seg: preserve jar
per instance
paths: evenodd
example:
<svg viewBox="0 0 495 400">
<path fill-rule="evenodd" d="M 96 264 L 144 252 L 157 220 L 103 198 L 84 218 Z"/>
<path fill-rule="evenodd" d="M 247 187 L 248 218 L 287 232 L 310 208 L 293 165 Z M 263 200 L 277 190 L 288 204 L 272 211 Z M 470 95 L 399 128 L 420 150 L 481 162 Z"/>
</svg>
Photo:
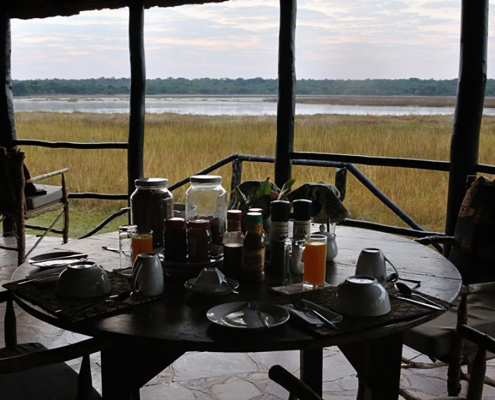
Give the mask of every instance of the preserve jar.
<svg viewBox="0 0 495 400">
<path fill-rule="evenodd" d="M 132 194 L 130 198 L 131 208 L 131 218 L 132 224 L 137 225 L 138 229 L 143 230 L 153 230 L 153 248 L 163 247 L 163 226 L 164 220 L 173 217 L 173 194 L 167 189 L 168 179 L 160 178 L 140 178 L 135 180 L 135 185 L 136 189 Z"/>
<path fill-rule="evenodd" d="M 182 263 L 186 262 L 187 252 L 187 247 L 186 224 L 184 218 L 175 217 L 164 220 L 164 257 L 166 261 L 177 263 Z"/>
<path fill-rule="evenodd" d="M 221 245 L 226 228 L 226 220 L 228 204 L 226 191 L 222 186 L 222 177 L 214 175 L 195 175 L 190 178 L 191 185 L 186 192 L 186 222 L 195 219 L 206 219 L 210 221 L 210 226 L 212 237 L 213 244 Z"/>
<path fill-rule="evenodd" d="M 212 237 L 210 229 L 210 221 L 203 219 L 197 219 L 187 222 L 187 244 L 189 260 L 190 263 L 206 263 L 210 261 L 210 256 Z"/>
</svg>

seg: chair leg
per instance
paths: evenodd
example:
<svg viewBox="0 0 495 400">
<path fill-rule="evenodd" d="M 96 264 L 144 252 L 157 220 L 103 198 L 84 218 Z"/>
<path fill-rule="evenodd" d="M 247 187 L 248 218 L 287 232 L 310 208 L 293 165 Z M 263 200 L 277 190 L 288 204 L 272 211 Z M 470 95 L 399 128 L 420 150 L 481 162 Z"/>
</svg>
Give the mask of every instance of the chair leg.
<svg viewBox="0 0 495 400">
<path fill-rule="evenodd" d="M 23 215 L 21 215 L 16 218 L 15 222 L 15 233 L 17 241 L 18 253 L 18 266 L 25 262 L 26 255 L 25 257 L 26 248 L 25 227 L 25 223 Z"/>
<path fill-rule="evenodd" d="M 69 203 L 65 203 L 64 206 L 64 214 L 63 233 L 63 242 L 64 244 L 68 242 L 69 236 Z"/>
</svg>

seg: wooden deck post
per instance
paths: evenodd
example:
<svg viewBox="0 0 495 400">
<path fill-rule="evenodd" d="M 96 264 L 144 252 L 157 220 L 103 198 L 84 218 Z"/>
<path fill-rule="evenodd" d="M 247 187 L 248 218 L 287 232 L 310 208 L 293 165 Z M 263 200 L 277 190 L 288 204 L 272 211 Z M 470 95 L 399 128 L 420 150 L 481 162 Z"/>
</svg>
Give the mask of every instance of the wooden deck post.
<svg viewBox="0 0 495 400">
<path fill-rule="evenodd" d="M 451 139 L 449 184 L 445 233 L 453 236 L 458 213 L 465 193 L 465 184 L 467 176 L 475 174 L 478 162 L 480 128 L 482 119 L 486 84 L 488 25 L 488 0 L 462 0 L 460 54 L 460 63 L 456 105 L 455 110 L 453 129 Z"/>
<path fill-rule="evenodd" d="M 13 148 L 16 137 L 16 133 L 14 119 L 13 96 L 12 90 L 11 67 L 11 30 L 10 19 L 5 7 L 6 5 L 2 2 L 0 9 L 0 82 L 2 89 L 0 95 L 0 146 L 8 148 Z"/>
<path fill-rule="evenodd" d="M 291 178 L 291 162 L 290 155 L 293 151 L 294 135 L 295 104 L 296 86 L 295 57 L 295 38 L 296 22 L 297 0 L 280 0 L 279 54 L 278 65 L 278 71 L 279 87 L 277 111 L 277 137 L 275 155 L 275 184 L 281 188 L 285 182 Z"/>
<path fill-rule="evenodd" d="M 131 0 L 129 7 L 129 39 L 130 57 L 131 77 L 130 100 L 130 111 L 129 132 L 128 141 L 129 145 L 128 152 L 128 194 L 131 195 L 134 190 L 134 180 L 143 177 L 144 127 L 145 129 L 145 100 L 146 78 L 145 63 L 144 40 L 144 5 L 143 0 Z"/>
</svg>

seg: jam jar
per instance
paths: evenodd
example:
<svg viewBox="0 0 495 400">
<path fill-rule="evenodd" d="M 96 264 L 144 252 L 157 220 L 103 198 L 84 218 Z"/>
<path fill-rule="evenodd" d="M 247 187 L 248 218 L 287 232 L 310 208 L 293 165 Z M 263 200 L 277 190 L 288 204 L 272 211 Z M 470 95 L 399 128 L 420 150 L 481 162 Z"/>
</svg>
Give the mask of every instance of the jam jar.
<svg viewBox="0 0 495 400">
<path fill-rule="evenodd" d="M 206 263 L 210 261 L 210 255 L 212 239 L 212 235 L 210 229 L 210 221 L 203 219 L 196 219 L 188 222 L 187 225 L 188 232 L 187 233 L 187 241 L 189 261 L 191 263 Z"/>
<path fill-rule="evenodd" d="M 163 247 L 163 228 L 164 220 L 173 217 L 173 194 L 167 189 L 168 179 L 162 178 L 140 178 L 135 180 L 135 185 L 136 189 L 132 194 L 130 198 L 131 208 L 131 218 L 132 224 L 137 225 L 138 229 L 149 230 L 153 230 L 153 248 Z"/>
</svg>

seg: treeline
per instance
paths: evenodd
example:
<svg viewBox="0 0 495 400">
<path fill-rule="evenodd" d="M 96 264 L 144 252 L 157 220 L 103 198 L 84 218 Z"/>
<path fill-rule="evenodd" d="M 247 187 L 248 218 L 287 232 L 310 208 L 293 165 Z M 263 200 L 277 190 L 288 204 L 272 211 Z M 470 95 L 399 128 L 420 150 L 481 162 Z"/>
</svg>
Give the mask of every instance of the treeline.
<svg viewBox="0 0 495 400">
<path fill-rule="evenodd" d="M 297 94 L 304 95 L 358 95 L 381 96 L 397 95 L 406 96 L 456 96 L 457 79 L 445 80 L 422 80 L 417 78 L 403 79 L 332 80 L 328 79 L 322 80 L 304 79 L 298 80 L 296 86 Z M 198 79 L 170 78 L 163 79 L 159 78 L 146 80 L 146 95 L 276 95 L 278 91 L 278 80 L 258 78 L 248 79 L 220 79 L 202 78 Z M 130 78 L 99 78 L 95 79 L 71 79 L 13 80 L 13 90 L 14 96 L 60 95 L 124 95 L 129 94 L 130 86 Z M 495 96 L 495 79 L 488 79 L 486 87 L 486 96 Z"/>
</svg>

